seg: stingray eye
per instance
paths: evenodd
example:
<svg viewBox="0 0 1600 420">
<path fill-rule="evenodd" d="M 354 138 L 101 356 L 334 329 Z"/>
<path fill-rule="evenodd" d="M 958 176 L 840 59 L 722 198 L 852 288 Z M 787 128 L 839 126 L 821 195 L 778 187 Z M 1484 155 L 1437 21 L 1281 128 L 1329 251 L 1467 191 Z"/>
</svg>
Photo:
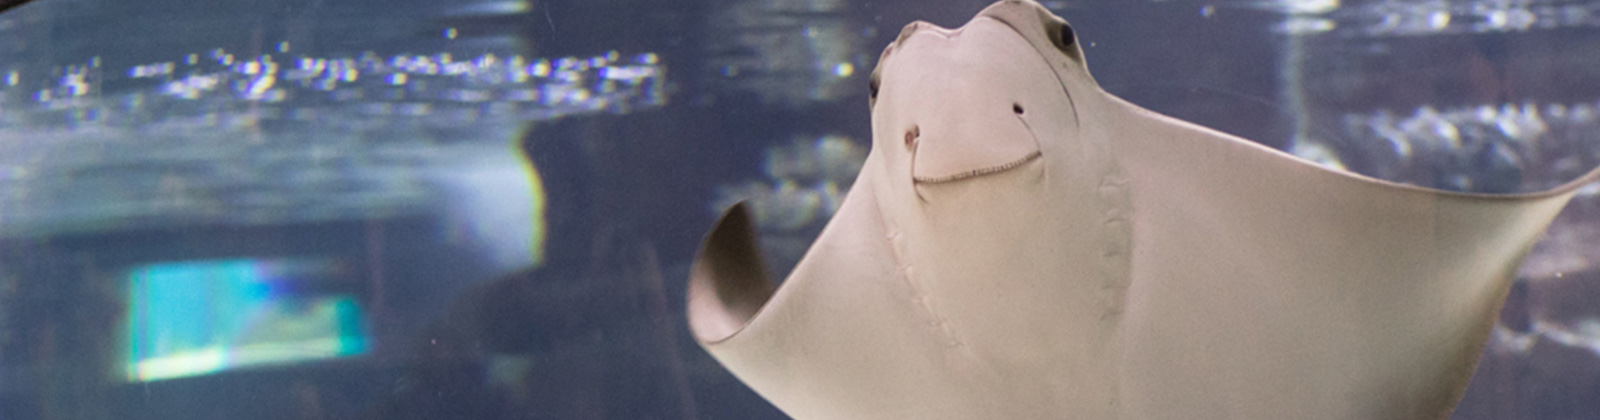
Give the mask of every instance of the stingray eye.
<svg viewBox="0 0 1600 420">
<path fill-rule="evenodd" d="M 904 144 L 908 149 L 912 149 L 917 139 L 920 135 L 920 128 L 917 126 L 912 126 L 904 135 Z"/>
<path fill-rule="evenodd" d="M 1046 23 L 1046 26 L 1049 37 L 1058 49 L 1071 55 L 1075 55 L 1075 49 L 1076 37 L 1074 32 L 1070 25 L 1064 21 L 1057 19 L 1052 19 Z"/>
</svg>

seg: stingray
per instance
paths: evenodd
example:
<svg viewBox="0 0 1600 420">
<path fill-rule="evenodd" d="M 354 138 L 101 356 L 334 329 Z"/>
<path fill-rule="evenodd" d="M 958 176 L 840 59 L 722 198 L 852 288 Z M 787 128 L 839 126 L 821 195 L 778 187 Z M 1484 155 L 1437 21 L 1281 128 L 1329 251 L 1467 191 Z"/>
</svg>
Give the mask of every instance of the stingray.
<svg viewBox="0 0 1600 420">
<path fill-rule="evenodd" d="M 1463 393 L 1521 258 L 1578 188 L 1600 176 L 1596 171 L 1549 191 L 1509 195 L 1466 194 L 1402 185 L 1326 168 L 1250 141 L 1148 111 L 1105 92 L 1091 79 L 1069 24 L 1030 0 L 996 2 L 957 30 L 912 22 L 884 52 L 872 77 L 872 150 L 841 208 L 780 288 L 767 277 L 745 208 L 731 208 L 710 231 L 690 272 L 688 324 L 705 349 L 756 392 L 796 419 L 1444 419 Z"/>
</svg>

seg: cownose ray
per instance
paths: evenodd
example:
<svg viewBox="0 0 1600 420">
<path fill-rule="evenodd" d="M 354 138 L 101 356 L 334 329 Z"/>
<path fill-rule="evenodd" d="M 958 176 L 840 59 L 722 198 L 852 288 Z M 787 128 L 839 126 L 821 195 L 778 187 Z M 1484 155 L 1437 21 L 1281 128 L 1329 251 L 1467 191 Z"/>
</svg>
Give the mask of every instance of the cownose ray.
<svg viewBox="0 0 1600 420">
<path fill-rule="evenodd" d="M 750 387 L 796 419 L 1421 419 L 1446 417 L 1463 392 L 1522 256 L 1579 187 L 1600 175 L 1595 171 L 1551 191 L 1511 195 L 1460 194 L 1401 185 L 1328 169 L 1255 143 L 1139 108 L 1103 91 L 1090 76 L 1068 23 L 1030 0 L 1004 0 L 955 30 L 914 22 L 885 50 L 873 75 L 872 150 L 843 206 L 780 288 L 765 275 L 748 216 L 740 205 L 728 211 L 709 234 L 691 271 L 688 324 L 705 349 Z"/>
</svg>

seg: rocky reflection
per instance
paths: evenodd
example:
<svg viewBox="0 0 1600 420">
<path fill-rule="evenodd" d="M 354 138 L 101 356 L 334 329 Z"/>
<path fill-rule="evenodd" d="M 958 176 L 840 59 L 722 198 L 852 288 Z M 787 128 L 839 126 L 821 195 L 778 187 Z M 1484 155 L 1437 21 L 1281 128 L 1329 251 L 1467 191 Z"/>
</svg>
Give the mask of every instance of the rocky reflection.
<svg viewBox="0 0 1600 420">
<path fill-rule="evenodd" d="M 1557 220 L 1523 265 L 1466 396 L 1453 418 L 1457 420 L 1564 420 L 1593 419 L 1600 411 L 1600 401 L 1593 398 L 1600 389 L 1600 308 L 1593 304 L 1600 296 L 1600 215 L 1600 198 L 1592 193 L 1576 199 Z"/>
<path fill-rule="evenodd" d="M 708 64 L 713 84 L 756 95 L 765 102 L 790 106 L 804 106 L 816 101 L 833 101 L 855 94 L 874 62 L 875 55 L 867 55 L 864 45 L 877 34 L 870 26 L 858 22 L 860 15 L 853 10 L 856 5 L 844 0 L 709 0 L 714 12 L 709 21 Z"/>
<path fill-rule="evenodd" d="M 1423 105 L 1404 115 L 1384 110 L 1343 116 L 1342 135 L 1330 139 L 1311 136 L 1299 138 L 1288 147 L 1290 152 L 1333 168 L 1352 171 L 1387 180 L 1464 192 L 1505 193 L 1536 191 L 1552 188 L 1577 177 L 1600 164 L 1600 147 L 1595 147 L 1593 133 L 1600 132 L 1600 103 L 1581 102 L 1568 104 L 1489 104 L 1441 109 Z"/>
<path fill-rule="evenodd" d="M 842 135 L 826 135 L 817 138 L 796 137 L 787 144 L 774 145 L 766 150 L 763 166 L 767 178 L 747 180 L 741 183 L 719 186 L 716 200 L 711 205 L 716 216 L 740 201 L 746 201 L 752 214 L 768 266 L 774 270 L 774 277 L 780 279 L 799 261 L 826 223 L 838 210 L 866 157 L 867 149 Z"/>
</svg>

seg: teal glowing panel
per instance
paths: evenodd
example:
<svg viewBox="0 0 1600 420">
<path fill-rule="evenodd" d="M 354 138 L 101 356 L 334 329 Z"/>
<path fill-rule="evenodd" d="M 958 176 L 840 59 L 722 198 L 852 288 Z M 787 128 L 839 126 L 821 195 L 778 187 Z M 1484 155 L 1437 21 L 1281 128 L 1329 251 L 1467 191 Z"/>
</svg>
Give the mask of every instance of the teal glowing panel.
<svg viewBox="0 0 1600 420">
<path fill-rule="evenodd" d="M 326 259 L 235 259 L 160 263 L 136 267 L 129 272 L 130 298 L 128 323 L 129 355 L 125 373 L 129 381 L 146 381 L 200 375 L 241 367 L 272 365 L 356 355 L 366 350 L 362 311 L 354 294 L 328 285 L 338 281 L 339 265 Z"/>
</svg>

